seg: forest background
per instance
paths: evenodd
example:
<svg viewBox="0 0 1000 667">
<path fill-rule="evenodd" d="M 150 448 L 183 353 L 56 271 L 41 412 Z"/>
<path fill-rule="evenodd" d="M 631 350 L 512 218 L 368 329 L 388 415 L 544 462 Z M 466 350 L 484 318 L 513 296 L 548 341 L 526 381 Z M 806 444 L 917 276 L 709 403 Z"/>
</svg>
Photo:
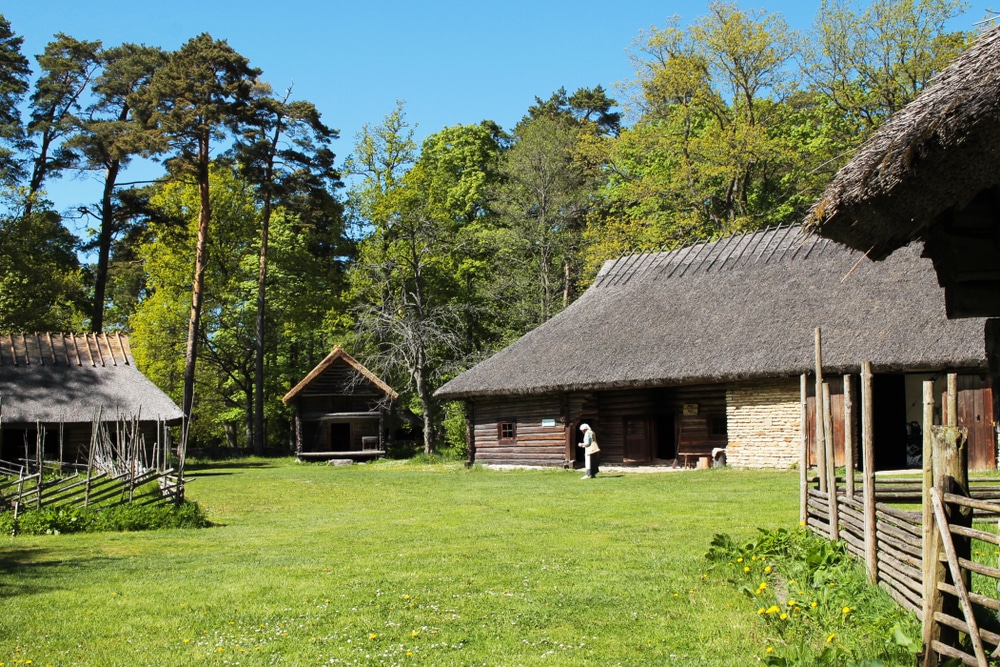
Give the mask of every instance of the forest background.
<svg viewBox="0 0 1000 667">
<path fill-rule="evenodd" d="M 541 91 L 513 128 L 492 121 L 446 126 L 420 140 L 401 100 L 382 119 L 362 125 L 344 159 L 333 154 L 338 131 L 292 88 L 277 89 L 220 35 L 195 34 L 174 51 L 134 43 L 108 44 L 57 33 L 34 59 L 25 54 L 17 26 L 0 15 L 0 331 L 128 331 L 139 368 L 190 413 L 191 443 L 287 452 L 290 416 L 279 399 L 338 343 L 400 392 L 401 423 L 428 453 L 443 445 L 462 448 L 465 428 L 460 406 L 438 404 L 432 393 L 442 383 L 557 314 L 584 290 L 603 261 L 630 250 L 663 248 L 777 224 L 798 223 L 838 168 L 887 116 L 906 104 L 975 37 L 975 28 L 953 28 L 969 6 L 957 0 L 877 0 L 869 4 L 823 1 L 809 31 L 793 31 L 780 13 L 712 1 L 698 17 L 640 31 L 628 51 L 633 75 L 615 85 Z M 81 173 L 101 182 L 99 197 L 56 207 L 48 186 Z"/>
</svg>

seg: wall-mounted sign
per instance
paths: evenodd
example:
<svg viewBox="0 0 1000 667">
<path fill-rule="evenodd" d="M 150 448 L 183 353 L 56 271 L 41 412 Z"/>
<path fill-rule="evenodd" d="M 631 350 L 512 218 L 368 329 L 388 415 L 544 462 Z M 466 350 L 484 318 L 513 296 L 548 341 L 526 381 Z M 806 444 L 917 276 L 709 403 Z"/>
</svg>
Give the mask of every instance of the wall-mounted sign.
<svg viewBox="0 0 1000 667">
<path fill-rule="evenodd" d="M 542 419 L 541 424 L 544 427 L 554 427 L 556 424 L 556 420 L 554 419 Z"/>
<path fill-rule="evenodd" d="M 683 406 L 683 415 L 697 415 L 699 407 L 697 403 L 684 403 Z"/>
</svg>

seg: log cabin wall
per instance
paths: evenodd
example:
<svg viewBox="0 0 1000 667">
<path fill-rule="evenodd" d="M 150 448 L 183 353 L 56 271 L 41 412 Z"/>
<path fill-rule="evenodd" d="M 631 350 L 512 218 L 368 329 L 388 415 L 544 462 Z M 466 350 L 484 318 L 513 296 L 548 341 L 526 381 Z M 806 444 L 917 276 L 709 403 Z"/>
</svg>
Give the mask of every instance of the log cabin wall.
<svg viewBox="0 0 1000 667">
<path fill-rule="evenodd" d="M 726 394 L 728 439 L 727 460 L 730 465 L 740 468 L 767 468 L 787 469 L 798 463 L 802 430 L 799 380 L 791 378 L 777 379 L 731 385 Z M 841 452 L 843 452 L 843 434 L 841 434 Z"/>
<path fill-rule="evenodd" d="M 558 394 L 540 396 L 481 399 L 475 403 L 474 417 L 475 461 L 484 464 L 505 465 L 562 466 L 566 463 L 567 435 L 566 420 L 563 412 L 566 401 Z"/>
</svg>

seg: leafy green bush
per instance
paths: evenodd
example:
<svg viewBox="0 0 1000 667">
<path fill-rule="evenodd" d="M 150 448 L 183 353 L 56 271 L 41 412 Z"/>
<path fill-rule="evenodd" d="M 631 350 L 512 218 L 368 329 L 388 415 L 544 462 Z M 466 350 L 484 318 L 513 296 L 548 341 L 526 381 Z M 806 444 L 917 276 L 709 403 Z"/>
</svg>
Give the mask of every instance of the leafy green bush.
<svg viewBox="0 0 1000 667">
<path fill-rule="evenodd" d="M 706 556 L 739 591 L 757 601 L 759 613 L 768 627 L 768 645 L 765 649 L 764 664 L 778 667 L 822 665 L 843 665 L 847 667 L 879 667 L 893 665 L 912 665 L 919 644 L 910 637 L 919 637 L 919 624 L 914 616 L 897 606 L 885 591 L 869 584 L 862 567 L 850 558 L 843 543 L 833 542 L 802 529 L 761 531 L 757 540 L 739 545 L 728 535 L 716 535 Z"/>
<path fill-rule="evenodd" d="M 134 531 L 173 528 L 199 528 L 211 525 L 204 510 L 196 503 L 185 502 L 178 506 L 169 505 L 165 506 L 126 504 L 111 507 L 91 508 L 65 507 L 26 511 L 14 519 L 12 510 L 0 513 L 0 534 L 13 535 L 21 534 L 28 535 L 56 534 L 82 532 Z"/>
</svg>

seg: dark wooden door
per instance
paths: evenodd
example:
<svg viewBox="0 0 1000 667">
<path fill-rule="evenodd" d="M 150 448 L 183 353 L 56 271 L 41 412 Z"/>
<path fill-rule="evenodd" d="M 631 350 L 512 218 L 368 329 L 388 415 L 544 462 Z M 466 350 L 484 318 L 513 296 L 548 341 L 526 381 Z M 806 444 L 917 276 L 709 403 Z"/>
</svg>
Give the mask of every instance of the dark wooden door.
<svg viewBox="0 0 1000 667">
<path fill-rule="evenodd" d="M 968 444 L 969 468 L 973 471 L 996 470 L 995 430 L 993 424 L 993 405 L 992 388 L 989 379 L 974 375 L 963 375 L 958 377 L 957 418 L 958 427 L 968 430 Z"/>
<path fill-rule="evenodd" d="M 650 424 L 647 418 L 624 418 L 624 461 L 630 463 L 638 463 L 649 462 L 651 458 Z"/>
</svg>

